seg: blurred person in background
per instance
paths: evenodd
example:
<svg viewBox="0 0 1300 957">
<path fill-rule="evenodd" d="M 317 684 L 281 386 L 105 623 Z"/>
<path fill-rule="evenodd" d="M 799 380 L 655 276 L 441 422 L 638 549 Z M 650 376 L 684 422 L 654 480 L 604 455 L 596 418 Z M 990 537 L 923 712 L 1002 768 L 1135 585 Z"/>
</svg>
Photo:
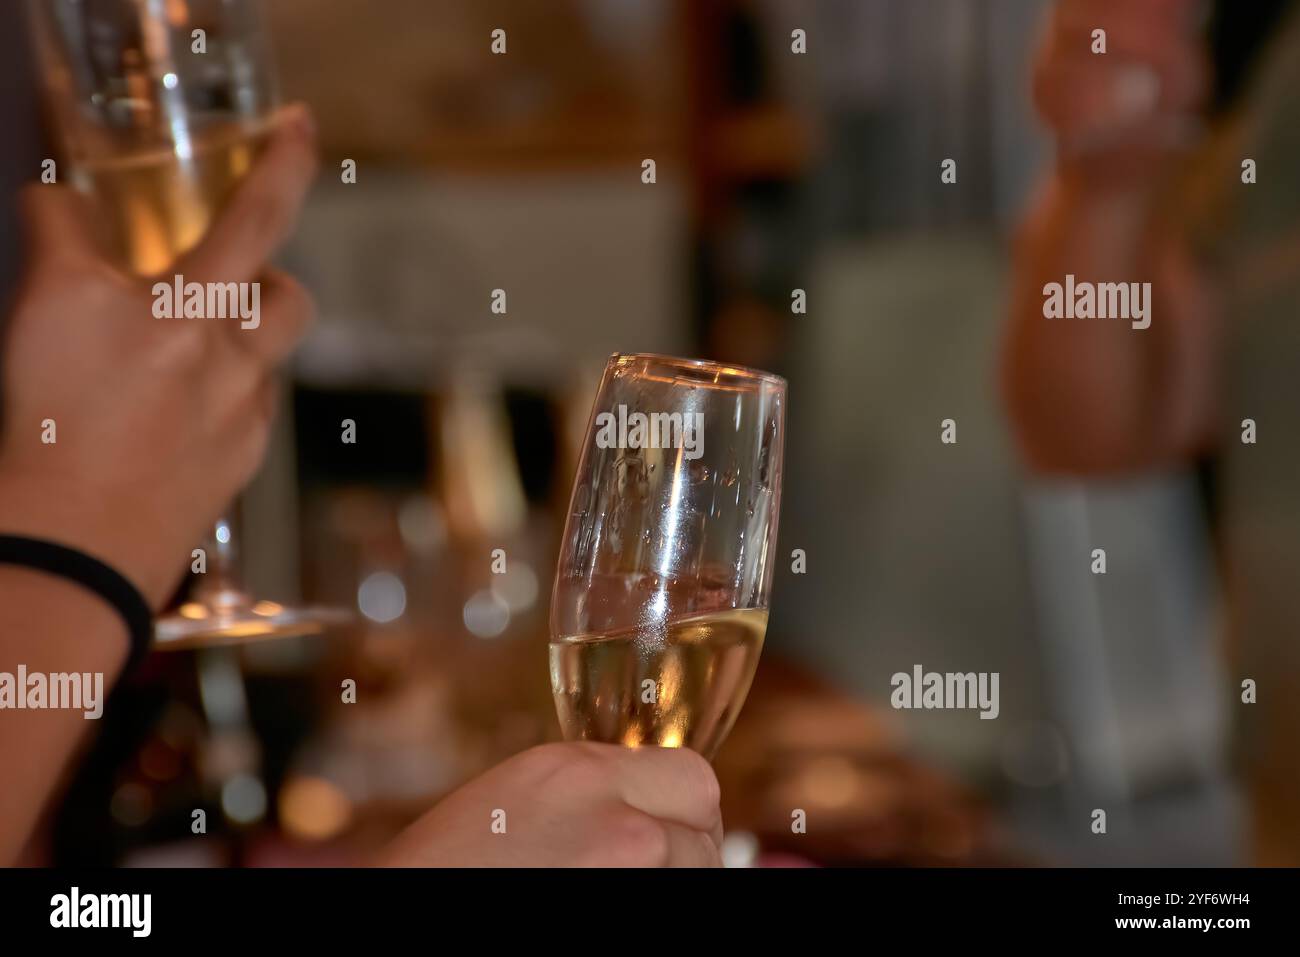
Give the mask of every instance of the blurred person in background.
<svg viewBox="0 0 1300 957">
<path fill-rule="evenodd" d="M 150 283 L 115 270 L 98 248 L 81 199 L 65 186 L 30 186 L 24 196 L 29 243 L 25 273 L 5 326 L 0 454 L 0 533 L 52 541 L 97 558 L 131 581 L 154 613 L 164 605 L 185 572 L 191 546 L 260 465 L 275 406 L 275 368 L 297 344 L 313 313 L 310 297 L 294 280 L 266 265 L 292 230 L 315 171 L 314 124 L 301 107 L 285 110 L 275 139 L 206 238 L 174 267 L 186 276 L 262 283 L 262 323 L 251 331 L 232 323 L 162 322 L 152 316 Z M 386 850 L 382 862 L 395 865 L 717 865 L 721 838 L 717 780 L 705 759 L 685 750 L 629 750 L 594 744 L 555 744 L 517 755 L 447 798 Z M 0 563 L 0 670 L 34 673 L 103 672 L 105 693 L 120 677 L 128 652 L 128 633 L 116 610 L 77 583 L 18 565 Z M 0 711 L 0 762 L 7 782 L 0 792 L 0 864 L 18 862 L 88 729 L 81 709 L 6 710 Z M 42 421 L 56 422 L 57 442 L 41 442 Z M 506 833 L 492 830 L 496 808 L 510 814 Z"/>
<path fill-rule="evenodd" d="M 1063 0 L 1053 8 L 1034 77 L 1034 100 L 1055 138 L 1058 159 L 1020 226 L 1013 267 L 1010 323 L 1004 349 L 1004 392 L 1023 455 L 1037 471 L 1099 477 L 1199 464 L 1215 517 L 1228 593 L 1236 747 L 1251 786 L 1256 859 L 1262 863 L 1300 864 L 1300 778 L 1289 741 L 1300 718 L 1299 602 L 1294 599 L 1294 570 L 1300 547 L 1300 456 L 1287 446 L 1299 434 L 1294 389 L 1298 373 L 1294 305 L 1300 290 L 1294 234 L 1300 226 L 1300 194 L 1293 171 L 1300 147 L 1293 136 L 1295 67 L 1300 58 L 1300 25 L 1289 0 L 1217 5 L 1206 44 L 1196 0 Z M 1134 331 L 1127 322 L 1045 319 L 1045 285 L 1064 282 L 1069 273 L 1079 282 L 1152 282 L 1151 328 Z M 1258 704 L 1240 702 L 1245 678 L 1259 683 Z M 1259 162 L 1258 184 L 1242 178 L 1246 158 Z M 1106 29 L 1107 53 L 1092 52 L 1096 28 Z M 1244 439 L 1247 418 L 1263 431 L 1257 443 Z"/>
</svg>

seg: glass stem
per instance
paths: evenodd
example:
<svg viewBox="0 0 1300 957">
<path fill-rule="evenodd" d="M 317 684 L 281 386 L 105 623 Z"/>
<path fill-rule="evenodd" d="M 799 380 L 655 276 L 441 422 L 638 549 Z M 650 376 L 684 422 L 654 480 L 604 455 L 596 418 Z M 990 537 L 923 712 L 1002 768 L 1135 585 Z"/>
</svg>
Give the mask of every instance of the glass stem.
<svg viewBox="0 0 1300 957">
<path fill-rule="evenodd" d="M 217 520 L 212 533 L 203 546 L 206 553 L 206 572 L 196 590 L 201 600 L 213 606 L 231 607 L 244 601 L 243 590 L 238 567 L 238 555 L 235 538 L 235 524 L 231 517 L 233 508 Z"/>
</svg>

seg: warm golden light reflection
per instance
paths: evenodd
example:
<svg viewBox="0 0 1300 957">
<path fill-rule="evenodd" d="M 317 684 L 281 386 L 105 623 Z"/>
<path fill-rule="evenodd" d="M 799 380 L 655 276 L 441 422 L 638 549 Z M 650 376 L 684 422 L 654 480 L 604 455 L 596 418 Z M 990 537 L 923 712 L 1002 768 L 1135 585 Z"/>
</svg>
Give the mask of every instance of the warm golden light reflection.
<svg viewBox="0 0 1300 957">
<path fill-rule="evenodd" d="M 713 362 L 706 360 L 687 359 L 648 353 L 618 355 L 615 366 L 620 370 L 636 367 L 636 376 L 647 381 L 668 384 L 682 383 L 727 391 L 753 391 L 759 383 L 783 384 L 784 380 L 770 373 L 756 369 Z M 638 368 L 646 365 L 675 370 L 669 374 L 658 373 L 648 368 Z M 724 382 L 724 378 L 739 380 L 735 382 Z"/>
<path fill-rule="evenodd" d="M 268 622 L 264 623 L 256 621 L 236 621 L 222 627 L 222 636 L 231 639 L 260 637 L 277 634 L 277 627 L 272 623 Z"/>
<path fill-rule="evenodd" d="M 283 606 L 275 602 L 263 600 L 254 604 L 252 608 L 253 613 L 262 616 L 271 617 L 282 613 L 284 609 Z"/>
<path fill-rule="evenodd" d="M 684 677 L 681 659 L 674 655 L 664 659 L 656 689 L 659 711 L 663 713 L 671 710 L 680 693 Z"/>
<path fill-rule="evenodd" d="M 324 778 L 303 775 L 290 780 L 282 789 L 279 796 L 279 811 L 282 824 L 288 833 L 303 840 L 326 840 L 342 832 L 352 820 L 352 803 L 339 787 Z"/>
<path fill-rule="evenodd" d="M 201 620 L 208 617 L 208 610 L 203 604 L 192 602 L 187 602 L 180 607 L 179 612 L 182 617 L 193 620 Z"/>
<path fill-rule="evenodd" d="M 179 28 L 185 25 L 189 20 L 191 15 L 185 0 L 167 0 L 165 8 L 165 14 L 168 22 L 172 27 Z"/>
<path fill-rule="evenodd" d="M 843 757 L 827 757 L 809 764 L 800 775 L 799 784 L 801 792 L 807 796 L 807 803 L 829 808 L 841 808 L 851 805 L 857 800 L 861 784 L 860 774 L 855 766 Z"/>
</svg>

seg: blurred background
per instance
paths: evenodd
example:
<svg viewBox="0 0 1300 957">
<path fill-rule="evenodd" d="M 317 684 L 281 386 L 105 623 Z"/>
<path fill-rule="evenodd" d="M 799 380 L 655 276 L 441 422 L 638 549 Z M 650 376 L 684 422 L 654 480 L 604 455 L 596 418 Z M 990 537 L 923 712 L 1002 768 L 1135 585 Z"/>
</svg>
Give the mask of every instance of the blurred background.
<svg viewBox="0 0 1300 957">
<path fill-rule="evenodd" d="M 760 367 L 789 378 L 788 460 L 772 625 L 749 702 L 717 761 L 733 862 L 842 864 L 1245 864 L 1243 803 L 1226 754 L 1233 681 L 1224 673 L 1210 503 L 1192 470 L 1104 484 L 1037 481 L 1018 466 L 995 386 L 1009 243 L 1019 213 L 1052 151 L 1033 120 L 1027 79 L 1046 4 L 1032 0 L 490 0 L 267 0 L 284 97 L 312 104 L 326 163 L 286 263 L 316 294 L 321 320 L 295 361 L 271 458 L 242 505 L 245 574 L 259 595 L 355 606 L 360 623 L 323 637 L 155 656 L 130 686 L 49 827 L 52 860 L 66 864 L 355 864 L 449 790 L 508 755 L 558 735 L 546 669 L 548 597 L 578 441 L 604 359 L 612 352 L 667 352 Z M 920 664 L 927 670 L 1000 673 L 1001 716 L 983 722 L 974 711 L 893 711 L 890 676 Z M 1104 543 L 1112 571 L 1091 575 L 1086 556 Z M 1092 808 L 1108 810 L 1108 839 L 1090 832 Z M 790 809 L 807 810 L 809 834 L 790 834 Z M 509 53 L 493 57 L 488 35 L 505 28 Z M 955 446 L 937 441 L 942 419 L 958 422 Z M 342 419 L 357 422 L 357 444 L 339 444 Z M 192 834 L 192 809 L 207 809 L 207 834 Z M 957 184 L 939 182 L 943 160 L 957 160 Z M 794 29 L 806 30 L 808 55 L 791 52 Z M 507 574 L 490 573 L 495 548 L 508 554 Z M 356 704 L 340 703 L 340 684 L 356 680 Z M 792 572 L 791 550 L 805 550 L 807 572 Z M 340 181 L 344 160 L 356 161 L 356 184 Z M 656 161 L 656 182 L 642 183 L 645 158 Z"/>
</svg>

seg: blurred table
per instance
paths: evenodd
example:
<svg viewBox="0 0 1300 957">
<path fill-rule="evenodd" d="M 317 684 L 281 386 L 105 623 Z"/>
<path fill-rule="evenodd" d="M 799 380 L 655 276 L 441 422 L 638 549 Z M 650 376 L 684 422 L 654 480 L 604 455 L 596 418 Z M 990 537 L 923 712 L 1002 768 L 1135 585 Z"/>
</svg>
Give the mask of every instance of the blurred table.
<svg viewBox="0 0 1300 957">
<path fill-rule="evenodd" d="M 941 774 L 910 757 L 889 716 L 839 692 L 791 662 L 765 652 L 742 714 L 714 764 L 722 787 L 723 816 L 728 832 L 747 831 L 756 836 L 763 858 L 831 865 L 933 866 L 1023 864 L 999 845 L 987 809 L 978 799 Z M 806 828 L 796 833 L 796 811 L 803 811 Z"/>
</svg>

